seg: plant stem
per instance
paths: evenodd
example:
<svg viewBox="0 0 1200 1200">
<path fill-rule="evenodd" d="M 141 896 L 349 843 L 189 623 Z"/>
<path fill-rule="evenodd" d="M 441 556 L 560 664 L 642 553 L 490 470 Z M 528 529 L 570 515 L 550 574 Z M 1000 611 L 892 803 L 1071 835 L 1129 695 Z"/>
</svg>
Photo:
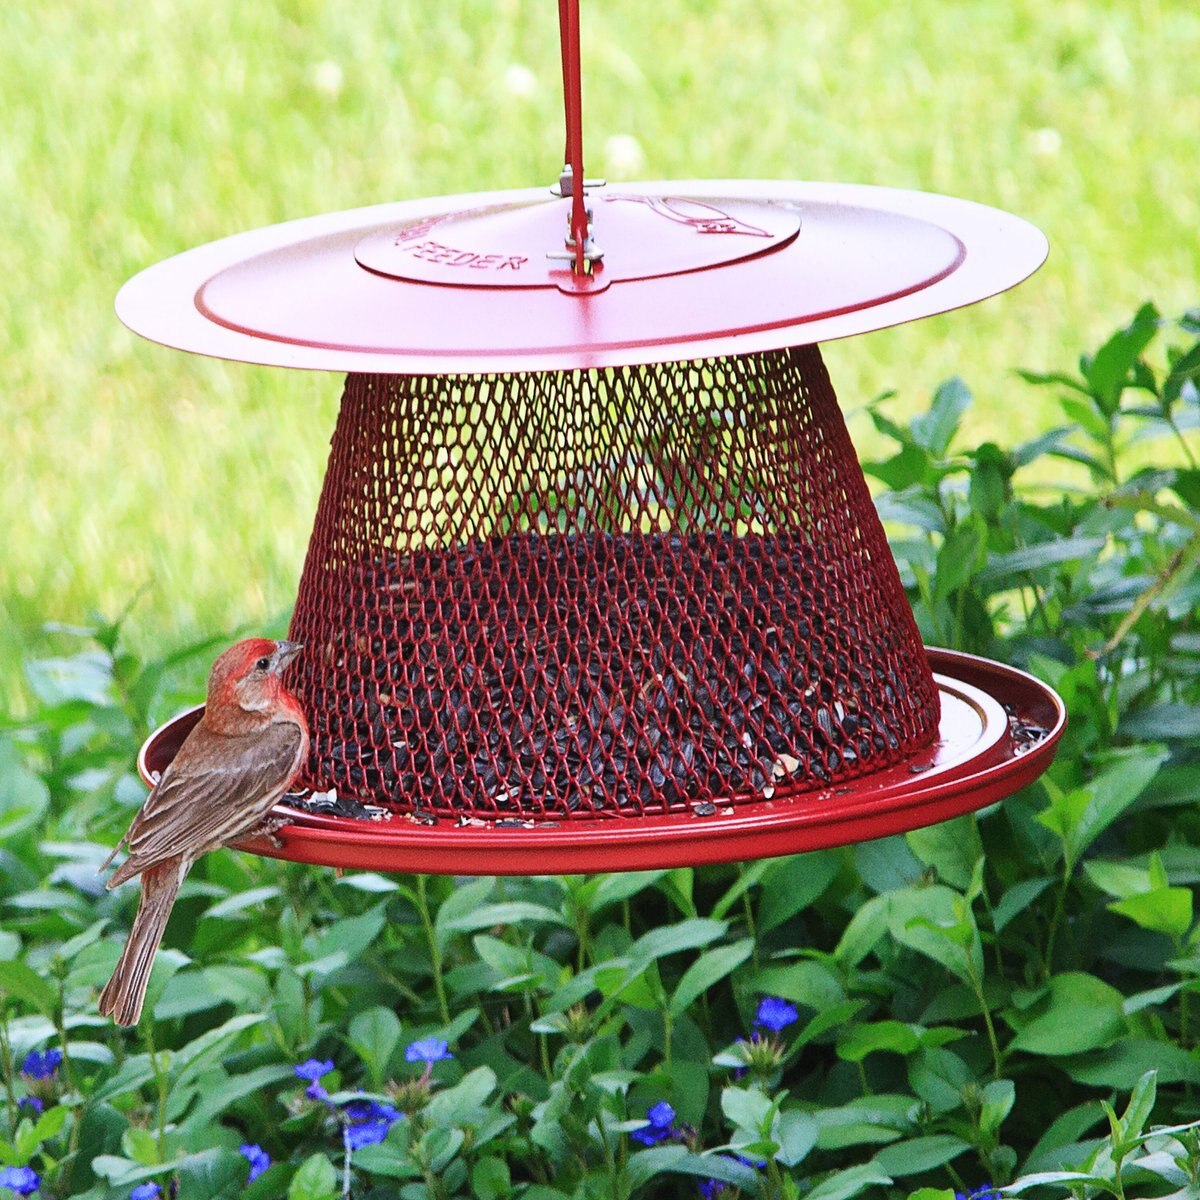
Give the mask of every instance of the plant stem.
<svg viewBox="0 0 1200 1200">
<path fill-rule="evenodd" d="M 1052 972 L 1054 953 L 1058 930 L 1065 915 L 1065 900 L 1071 873 L 1071 865 L 1067 864 L 1064 869 L 1064 874 L 1057 894 L 1055 906 L 1047 936 L 1046 945 L 1043 962 L 1043 977 L 1048 979 Z"/>
<path fill-rule="evenodd" d="M 59 992 L 55 1015 L 55 1023 L 63 1058 L 63 1077 L 68 1095 L 80 1099 L 79 1094 L 75 1086 L 67 1032 L 65 1024 L 65 992 L 66 964 L 62 964 L 58 976 Z M 68 1157 L 73 1159 L 78 1150 L 81 1127 L 81 1120 L 75 1119 L 72 1123 L 67 1152 Z M 76 1115 L 78 1119 L 79 1114 L 77 1109 Z"/>
<path fill-rule="evenodd" d="M 418 911 L 428 944 L 434 984 L 442 1023 L 449 1024 L 450 1014 L 443 976 L 442 957 L 437 942 L 436 935 L 428 904 L 427 889 L 427 876 L 418 873 L 415 877 L 417 887 Z"/>
<path fill-rule="evenodd" d="M 13 1085 L 15 1073 L 8 1033 L 8 1014 L 7 1006 L 0 1008 L 0 1070 L 3 1074 L 7 1100 L 10 1130 L 16 1130 L 18 1106 Z"/>
<path fill-rule="evenodd" d="M 750 888 L 746 887 L 743 891 L 741 897 L 743 911 L 747 927 L 752 943 L 752 963 L 755 970 L 759 969 L 759 943 L 753 906 L 750 897 Z M 746 868 L 744 863 L 738 863 L 738 869 L 739 877 L 744 876 Z"/>
<path fill-rule="evenodd" d="M 979 978 L 968 951 L 968 957 L 967 969 L 972 989 L 976 996 L 985 1025 L 993 1060 L 993 1079 L 1001 1079 L 1002 1071 L 1001 1054 L 994 1026 L 982 987 L 982 982 Z"/>
<path fill-rule="evenodd" d="M 154 1038 L 154 1022 L 152 1016 L 141 1021 L 140 1030 L 146 1042 L 149 1060 L 155 1076 L 156 1088 L 158 1094 L 156 1116 L 156 1146 L 160 1161 L 165 1161 L 166 1156 L 165 1147 L 166 1108 L 169 1091 L 166 1072 L 162 1070 Z"/>
</svg>

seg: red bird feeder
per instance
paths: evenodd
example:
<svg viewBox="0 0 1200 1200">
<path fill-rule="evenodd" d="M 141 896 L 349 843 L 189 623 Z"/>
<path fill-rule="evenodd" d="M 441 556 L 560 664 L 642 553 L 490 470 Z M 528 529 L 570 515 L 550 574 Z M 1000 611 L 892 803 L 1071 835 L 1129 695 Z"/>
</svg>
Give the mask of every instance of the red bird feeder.
<svg viewBox="0 0 1200 1200">
<path fill-rule="evenodd" d="M 1047 245 L 1037 229 L 1005 213 L 948 197 L 846 185 L 736 182 L 605 186 L 583 180 L 577 3 L 561 0 L 568 164 L 556 188 L 415 201 L 314 218 L 224 239 L 154 266 L 128 283 L 116 302 L 123 321 L 147 337 L 185 350 L 253 362 L 349 372 L 289 637 L 306 644 L 296 686 L 313 728 L 304 786 L 374 807 L 376 819 L 316 814 L 292 807 L 280 848 L 252 842 L 259 852 L 338 866 L 463 873 L 582 872 L 695 864 L 790 853 L 909 830 L 991 803 L 1035 778 L 1048 764 L 1065 719 L 1058 696 L 1028 675 L 982 659 L 923 647 L 816 344 L 965 305 L 1014 285 L 1041 265 Z M 199 711 L 166 725 L 142 748 L 143 775 L 163 770 Z"/>
</svg>

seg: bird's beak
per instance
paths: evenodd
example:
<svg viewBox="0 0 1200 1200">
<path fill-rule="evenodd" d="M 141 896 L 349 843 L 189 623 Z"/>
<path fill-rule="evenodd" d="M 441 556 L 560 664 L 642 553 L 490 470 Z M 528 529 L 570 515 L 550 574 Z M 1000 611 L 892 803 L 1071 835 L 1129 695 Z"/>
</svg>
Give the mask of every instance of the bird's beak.
<svg viewBox="0 0 1200 1200">
<path fill-rule="evenodd" d="M 281 672 L 298 656 L 303 649 L 303 644 L 284 640 L 276 641 L 277 650 L 275 657 L 277 670 Z"/>
</svg>

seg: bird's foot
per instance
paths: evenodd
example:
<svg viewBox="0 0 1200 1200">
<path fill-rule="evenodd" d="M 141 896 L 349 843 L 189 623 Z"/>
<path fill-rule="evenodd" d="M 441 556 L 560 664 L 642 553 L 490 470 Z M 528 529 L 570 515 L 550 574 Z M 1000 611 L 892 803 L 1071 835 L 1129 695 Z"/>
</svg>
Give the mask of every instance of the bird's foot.
<svg viewBox="0 0 1200 1200">
<path fill-rule="evenodd" d="M 277 836 L 277 832 L 291 822 L 290 818 L 285 817 L 269 816 L 253 829 L 248 836 L 265 838 L 274 849 L 282 849 L 285 843 Z"/>
</svg>

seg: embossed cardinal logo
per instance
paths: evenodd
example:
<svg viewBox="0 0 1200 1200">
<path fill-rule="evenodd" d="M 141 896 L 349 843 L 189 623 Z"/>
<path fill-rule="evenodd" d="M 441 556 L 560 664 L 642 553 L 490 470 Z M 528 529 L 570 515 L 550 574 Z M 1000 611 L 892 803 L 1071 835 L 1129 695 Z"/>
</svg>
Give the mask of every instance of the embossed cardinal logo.
<svg viewBox="0 0 1200 1200">
<path fill-rule="evenodd" d="M 655 197 L 628 195 L 614 195 L 604 198 L 609 202 L 624 201 L 642 204 L 657 214 L 675 223 L 688 226 L 701 234 L 736 234 L 767 238 L 771 236 L 769 232 L 739 219 L 708 203 L 683 197 Z"/>
</svg>

